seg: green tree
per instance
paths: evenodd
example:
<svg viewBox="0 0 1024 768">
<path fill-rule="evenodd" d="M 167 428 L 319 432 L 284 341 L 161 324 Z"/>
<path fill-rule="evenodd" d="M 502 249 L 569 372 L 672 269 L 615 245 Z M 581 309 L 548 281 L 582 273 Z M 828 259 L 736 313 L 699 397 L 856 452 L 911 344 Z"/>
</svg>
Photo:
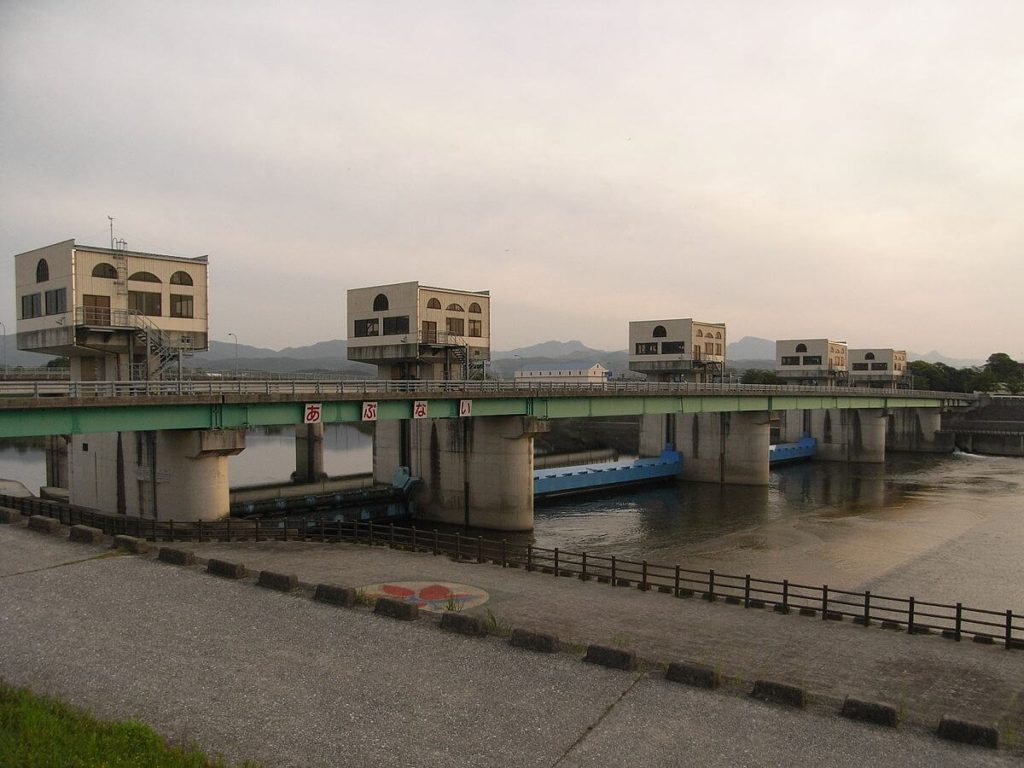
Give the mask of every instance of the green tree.
<svg viewBox="0 0 1024 768">
<path fill-rule="evenodd" d="M 768 370 L 752 368 L 745 370 L 741 378 L 741 383 L 746 384 L 782 384 L 786 382 L 773 372 Z"/>
</svg>

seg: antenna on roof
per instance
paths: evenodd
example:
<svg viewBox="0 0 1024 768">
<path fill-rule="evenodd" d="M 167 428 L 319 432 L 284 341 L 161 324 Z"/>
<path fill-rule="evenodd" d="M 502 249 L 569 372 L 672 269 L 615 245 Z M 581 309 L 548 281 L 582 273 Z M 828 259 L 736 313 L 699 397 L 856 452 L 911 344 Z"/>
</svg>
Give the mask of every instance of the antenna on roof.
<svg viewBox="0 0 1024 768">
<path fill-rule="evenodd" d="M 109 221 L 110 225 L 110 247 L 112 251 L 114 248 L 114 241 L 113 226 L 114 218 L 108 215 L 107 217 Z"/>
</svg>

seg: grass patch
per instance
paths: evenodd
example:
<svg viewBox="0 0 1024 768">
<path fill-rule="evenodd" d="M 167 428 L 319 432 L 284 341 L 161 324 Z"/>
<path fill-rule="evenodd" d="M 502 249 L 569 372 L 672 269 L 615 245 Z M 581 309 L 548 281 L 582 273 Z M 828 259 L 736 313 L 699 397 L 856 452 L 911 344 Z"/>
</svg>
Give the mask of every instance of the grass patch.
<svg viewBox="0 0 1024 768">
<path fill-rule="evenodd" d="M 138 721 L 104 722 L 54 699 L 36 695 L 26 689 L 13 688 L 0 681 L 0 765 L 12 768 L 83 768 L 87 766 L 103 766 L 107 768 L 225 768 L 223 760 L 209 758 L 197 750 L 168 746 L 156 732 Z M 256 768 L 256 764 L 246 761 L 245 768 Z"/>
</svg>

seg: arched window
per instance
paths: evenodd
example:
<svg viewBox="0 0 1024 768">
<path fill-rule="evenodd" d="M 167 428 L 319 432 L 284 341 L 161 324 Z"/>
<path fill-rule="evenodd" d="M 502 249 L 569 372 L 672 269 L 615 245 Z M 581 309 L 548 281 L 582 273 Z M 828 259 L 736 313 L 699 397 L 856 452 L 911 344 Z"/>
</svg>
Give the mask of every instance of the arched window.
<svg viewBox="0 0 1024 768">
<path fill-rule="evenodd" d="M 795 351 L 797 353 L 803 353 L 807 352 L 807 347 L 806 345 L 801 343 L 796 346 Z"/>
<path fill-rule="evenodd" d="M 193 279 L 187 272 L 181 271 L 175 271 L 170 278 L 170 283 L 176 285 L 193 286 Z"/>
<path fill-rule="evenodd" d="M 92 277 L 112 279 L 117 279 L 117 270 L 109 263 L 102 262 L 95 265 L 92 271 Z"/>
<path fill-rule="evenodd" d="M 48 262 L 44 259 L 40 259 L 37 264 L 36 277 L 37 282 L 44 282 L 50 280 Z"/>
<path fill-rule="evenodd" d="M 463 307 L 456 303 L 452 303 L 447 306 L 447 311 L 456 311 L 460 312 L 464 311 Z"/>
<path fill-rule="evenodd" d="M 440 302 L 437 298 L 430 298 L 427 303 L 427 309 L 436 309 L 441 310 L 442 306 Z"/>
<path fill-rule="evenodd" d="M 152 273 L 145 271 L 141 271 L 130 275 L 129 280 L 141 282 L 160 283 L 161 281 L 157 276 Z"/>
<path fill-rule="evenodd" d="M 720 331 L 718 332 L 716 332 L 715 337 L 717 339 L 721 339 L 722 337 L 722 335 Z"/>
<path fill-rule="evenodd" d="M 474 302 L 469 305 L 469 310 L 468 308 L 469 313 L 473 313 L 478 314 L 482 313 L 481 305 L 475 302 Z"/>
<path fill-rule="evenodd" d="M 865 357 L 865 360 L 875 360 L 875 354 L 872 352 L 867 352 L 864 357 Z"/>
<path fill-rule="evenodd" d="M 658 325 L 653 329 L 652 338 L 663 338 L 667 336 L 667 332 L 664 326 Z"/>
<path fill-rule="evenodd" d="M 699 338 L 703 337 L 704 335 L 703 331 L 700 329 L 698 329 L 697 332 L 696 336 Z"/>
<path fill-rule="evenodd" d="M 373 305 L 373 311 L 387 311 L 389 308 L 389 301 L 385 294 L 379 294 L 374 298 Z"/>
</svg>

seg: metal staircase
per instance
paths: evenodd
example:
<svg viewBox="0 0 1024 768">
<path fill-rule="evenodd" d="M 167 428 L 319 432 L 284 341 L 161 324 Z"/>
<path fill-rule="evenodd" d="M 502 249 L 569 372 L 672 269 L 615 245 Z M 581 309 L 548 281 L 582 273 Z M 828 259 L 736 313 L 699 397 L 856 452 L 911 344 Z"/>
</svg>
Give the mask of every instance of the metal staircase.
<svg viewBox="0 0 1024 768">
<path fill-rule="evenodd" d="M 132 379 L 153 380 L 163 378 L 172 363 L 178 362 L 181 357 L 190 357 L 194 352 L 193 340 L 191 336 L 180 336 L 176 342 L 172 339 L 170 335 L 145 316 L 131 311 L 129 315 L 133 325 L 136 329 L 135 337 L 143 346 L 146 351 L 146 363 L 132 364 Z M 172 378 L 177 378 L 176 370 Z"/>
</svg>

